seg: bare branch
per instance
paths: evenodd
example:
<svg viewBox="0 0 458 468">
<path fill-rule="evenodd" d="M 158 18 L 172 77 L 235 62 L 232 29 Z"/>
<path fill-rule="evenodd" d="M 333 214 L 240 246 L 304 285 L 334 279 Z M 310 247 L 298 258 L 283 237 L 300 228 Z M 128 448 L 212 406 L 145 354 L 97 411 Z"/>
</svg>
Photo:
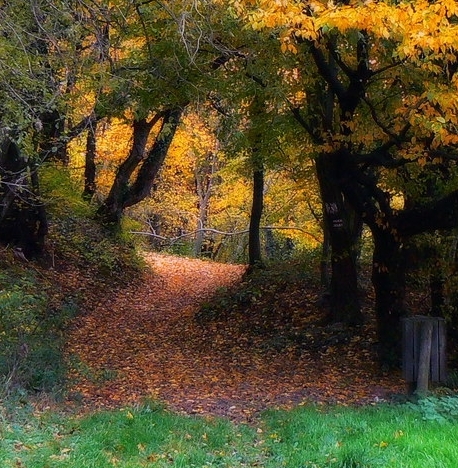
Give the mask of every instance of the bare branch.
<svg viewBox="0 0 458 468">
<path fill-rule="evenodd" d="M 153 228 L 153 232 L 137 231 L 130 231 L 131 234 L 144 235 L 148 236 L 165 241 L 171 245 L 172 245 L 181 239 L 195 236 L 198 232 L 207 232 L 220 235 L 227 236 L 234 236 L 248 233 L 249 230 L 234 231 L 234 232 L 221 231 L 213 228 L 203 228 L 205 229 L 200 229 L 174 237 L 169 238 L 167 237 L 161 236 L 155 233 Z M 297 227 L 293 227 L 261 226 L 260 229 L 265 230 L 292 230 L 299 231 L 303 233 L 317 242 L 320 243 L 323 241 L 313 234 L 301 228 Z"/>
</svg>

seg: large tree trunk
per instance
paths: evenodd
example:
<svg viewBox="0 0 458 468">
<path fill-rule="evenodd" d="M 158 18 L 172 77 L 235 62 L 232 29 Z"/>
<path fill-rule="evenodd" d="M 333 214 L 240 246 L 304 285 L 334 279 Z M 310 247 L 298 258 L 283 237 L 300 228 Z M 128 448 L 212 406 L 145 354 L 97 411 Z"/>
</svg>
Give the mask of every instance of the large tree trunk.
<svg viewBox="0 0 458 468">
<path fill-rule="evenodd" d="M 400 362 L 400 319 L 405 313 L 404 306 L 406 259 L 403 248 L 412 236 L 443 229 L 451 229 L 458 226 L 458 191 L 453 192 L 426 205 L 418 205 L 413 208 L 396 211 L 391 208 L 389 195 L 376 185 L 377 180 L 359 171 L 355 170 L 345 177 L 347 183 L 342 185 L 346 197 L 360 214 L 372 231 L 374 244 L 372 279 L 376 296 L 376 312 L 378 331 L 380 361 L 385 364 L 396 367 Z"/>
<path fill-rule="evenodd" d="M 144 119 L 133 122 L 133 140 L 130 152 L 126 159 L 119 167 L 109 193 L 103 204 L 99 208 L 97 214 L 104 224 L 108 224 L 118 225 L 124 208 L 124 200 L 127 195 L 129 188 L 129 181 L 134 171 L 143 159 L 148 138 L 153 124 Z"/>
<path fill-rule="evenodd" d="M 340 155 L 332 154 L 323 154 L 316 160 L 316 167 L 323 205 L 323 215 L 325 224 L 329 234 L 329 240 L 331 248 L 331 278 L 330 289 L 331 321 L 344 322 L 350 325 L 356 325 L 362 323 L 363 319 L 358 294 L 358 288 L 357 255 L 360 230 L 356 229 L 356 213 L 345 202 L 339 186 L 339 176 L 336 161 Z"/>
<path fill-rule="evenodd" d="M 263 144 L 263 137 L 265 129 L 265 122 L 263 118 L 265 115 L 265 96 L 260 92 L 254 94 L 253 98 L 250 104 L 249 111 L 251 122 L 247 135 L 251 153 L 250 153 L 253 185 L 252 196 L 252 203 L 250 217 L 248 246 L 249 266 L 249 273 L 255 267 L 263 267 L 261 247 L 260 228 L 264 205 L 264 165 L 265 161 Z M 260 81 L 261 88 L 265 87 Z"/>
<path fill-rule="evenodd" d="M 144 119 L 134 122 L 134 131 L 132 148 L 128 157 L 118 169 L 114 182 L 106 199 L 97 212 L 98 217 L 105 225 L 118 226 L 124 209 L 141 201 L 149 195 L 155 178 L 162 165 L 179 124 L 183 110 L 183 108 L 167 109 L 149 122 Z M 162 123 L 153 145 L 145 157 L 145 149 L 150 131 L 159 118 L 162 118 Z M 139 167 L 135 180 L 130 184 L 131 175 Z"/>
<path fill-rule="evenodd" d="M 154 142 L 139 170 L 136 178 L 130 186 L 124 202 L 124 208 L 137 204 L 150 194 L 156 176 L 162 166 L 179 125 L 185 107 L 166 110 L 163 114 L 162 124 Z"/>
<path fill-rule="evenodd" d="M 40 119 L 42 128 L 36 138 L 36 150 L 41 161 L 55 161 L 67 166 L 69 162 L 69 159 L 66 142 L 64 138 L 65 126 L 65 118 L 58 110 L 54 110 L 41 114 Z"/>
<path fill-rule="evenodd" d="M 40 197 L 37 169 L 33 162 L 27 161 L 20 153 L 19 149 L 15 143 L 6 139 L 1 145 L 0 158 L 0 178 L 1 182 L 0 189 L 0 241 L 13 245 L 20 249 L 26 257 L 41 254 L 43 250 L 45 237 L 47 233 L 47 221 L 45 207 Z"/>
<path fill-rule="evenodd" d="M 329 269 L 331 249 L 330 242 L 330 237 L 329 232 L 327 227 L 323 222 L 323 241 L 321 250 L 320 267 L 320 283 L 321 287 L 324 291 L 328 291 L 330 287 L 330 274 Z"/>
<path fill-rule="evenodd" d="M 405 286 L 405 274 L 406 270 L 405 257 L 401 243 L 388 229 L 378 228 L 372 230 L 374 245 L 372 271 L 372 281 L 375 292 L 375 309 L 379 343 L 378 350 L 380 363 L 392 367 L 400 366 L 401 348 L 401 324 L 400 319 L 406 312 L 404 308 Z"/>
</svg>

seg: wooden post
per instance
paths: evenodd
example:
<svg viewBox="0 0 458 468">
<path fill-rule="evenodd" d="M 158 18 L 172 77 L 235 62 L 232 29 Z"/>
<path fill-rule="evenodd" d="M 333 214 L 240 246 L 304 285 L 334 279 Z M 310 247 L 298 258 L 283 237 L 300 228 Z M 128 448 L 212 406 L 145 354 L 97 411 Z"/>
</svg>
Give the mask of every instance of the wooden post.
<svg viewBox="0 0 458 468">
<path fill-rule="evenodd" d="M 418 371 L 416 393 L 421 396 L 426 394 L 428 390 L 430 374 L 431 358 L 431 349 L 433 326 L 432 321 L 426 321 L 422 323 L 420 338 L 420 347 L 419 354 Z"/>
<path fill-rule="evenodd" d="M 422 394 L 427 393 L 429 381 L 437 383 L 446 381 L 446 337 L 445 320 L 439 317 L 419 316 L 402 318 L 403 330 L 403 360 L 402 364 L 403 376 L 408 385 L 408 392 Z"/>
</svg>

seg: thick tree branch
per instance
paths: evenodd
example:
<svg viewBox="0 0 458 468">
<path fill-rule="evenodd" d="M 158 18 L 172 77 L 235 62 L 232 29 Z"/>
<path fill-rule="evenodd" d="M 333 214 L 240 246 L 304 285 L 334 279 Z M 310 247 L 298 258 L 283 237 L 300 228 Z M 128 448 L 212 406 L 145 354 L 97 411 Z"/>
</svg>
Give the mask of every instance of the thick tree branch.
<svg viewBox="0 0 458 468">
<path fill-rule="evenodd" d="M 75 138 L 100 119 L 93 110 L 93 112 L 87 116 L 82 119 L 79 123 L 75 125 L 67 131 L 66 136 L 68 140 Z"/>
<path fill-rule="evenodd" d="M 394 169 L 416 161 L 416 159 L 394 158 L 392 154 L 389 151 L 392 142 L 388 142 L 383 145 L 367 154 L 358 154 L 354 156 L 354 162 L 359 165 L 365 166 L 366 168 L 371 167 L 382 167 Z"/>
<path fill-rule="evenodd" d="M 346 91 L 343 85 L 339 80 L 334 70 L 324 56 L 323 52 L 312 42 L 310 42 L 310 51 L 320 74 L 330 86 L 332 90 L 340 101 L 345 99 L 346 95 Z"/>
<path fill-rule="evenodd" d="M 397 230 L 401 236 L 407 237 L 427 232 L 443 229 L 452 229 L 458 227 L 458 190 L 457 190 L 444 197 L 430 204 L 399 212 L 395 224 Z"/>
</svg>

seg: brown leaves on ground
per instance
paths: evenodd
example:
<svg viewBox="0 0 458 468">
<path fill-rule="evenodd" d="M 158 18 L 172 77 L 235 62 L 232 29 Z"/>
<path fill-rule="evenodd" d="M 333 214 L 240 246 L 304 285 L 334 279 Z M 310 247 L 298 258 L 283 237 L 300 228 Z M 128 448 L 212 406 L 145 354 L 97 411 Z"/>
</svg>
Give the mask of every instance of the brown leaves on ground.
<svg viewBox="0 0 458 468">
<path fill-rule="evenodd" d="M 323 313 L 317 306 L 316 296 L 296 286 L 286 284 L 274 290 L 267 286 L 257 294 L 242 298 L 235 310 L 228 302 L 228 311 L 215 312 L 207 305 L 202 308 L 221 287 L 233 287 L 234 295 L 246 269 L 242 266 L 228 265 L 149 253 L 146 258 L 150 266 L 141 279 L 106 297 L 98 297 L 96 305 L 74 323 L 68 342 L 67 355 L 72 365 L 73 397 L 92 407 L 111 407 L 139 402 L 146 398 L 159 399 L 176 411 L 226 416 L 236 420 L 249 420 L 258 412 L 269 407 L 290 406 L 308 401 L 348 404 L 373 402 L 404 389 L 398 375 L 381 375 L 375 362 L 374 333 L 369 323 L 355 333 L 340 326 L 326 327 L 318 325 Z"/>
</svg>

